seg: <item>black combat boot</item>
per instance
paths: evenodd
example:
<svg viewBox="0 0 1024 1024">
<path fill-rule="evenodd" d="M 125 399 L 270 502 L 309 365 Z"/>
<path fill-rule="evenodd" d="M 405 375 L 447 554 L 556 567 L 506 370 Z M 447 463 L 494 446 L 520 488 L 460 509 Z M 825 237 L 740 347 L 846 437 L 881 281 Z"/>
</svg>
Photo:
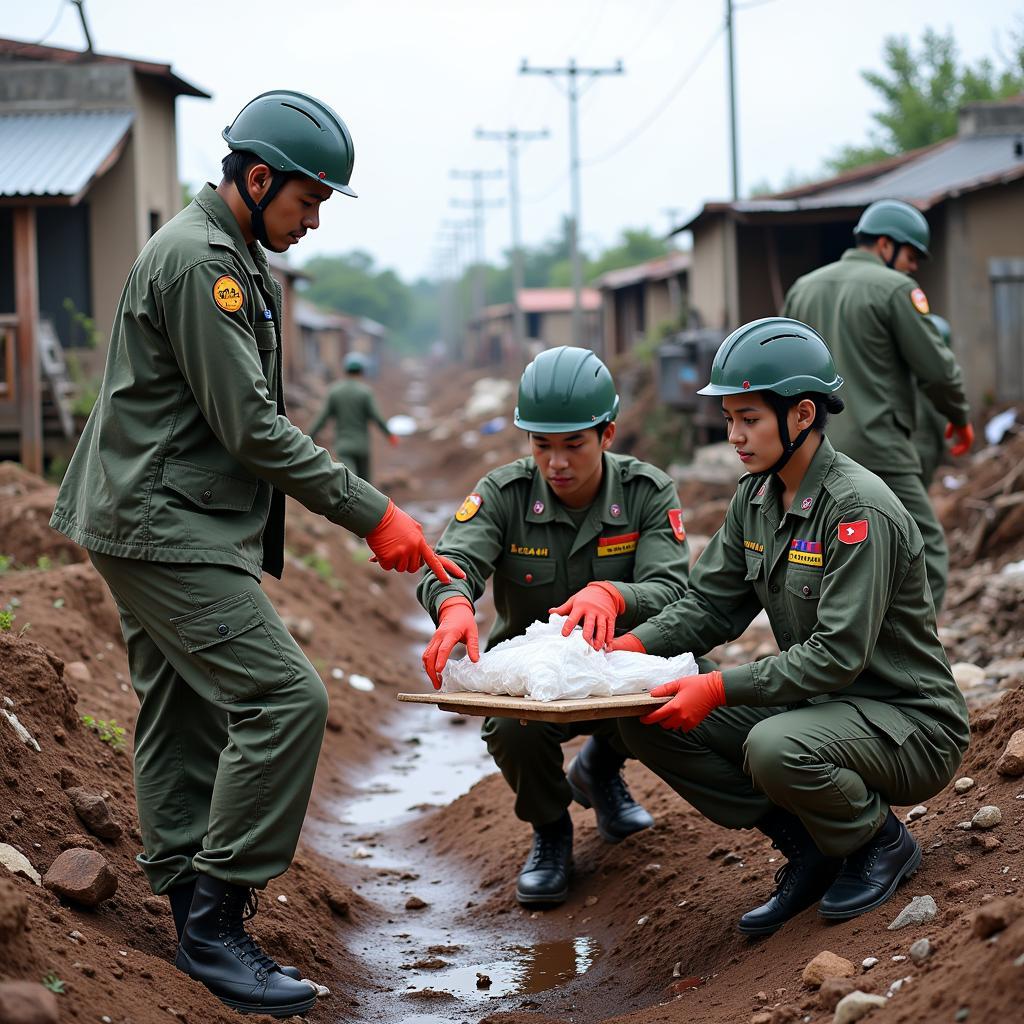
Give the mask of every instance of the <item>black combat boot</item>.
<svg viewBox="0 0 1024 1024">
<path fill-rule="evenodd" d="M 787 921 L 818 901 L 834 881 L 842 863 L 841 859 L 827 857 L 820 852 L 799 818 L 776 807 L 757 824 L 757 828 L 771 839 L 773 844 L 788 860 L 775 873 L 776 889 L 767 902 L 743 915 L 738 924 L 739 931 L 749 935 L 765 935 L 773 933 Z"/>
<path fill-rule="evenodd" d="M 243 1013 L 264 1013 L 279 1018 L 304 1013 L 316 1003 L 316 991 L 310 984 L 281 974 L 276 964 L 244 929 L 244 922 L 254 915 L 257 903 L 255 892 L 247 887 L 232 885 L 202 874 L 198 879 L 176 958 L 176 966 L 186 974 L 202 983 L 229 1007 Z"/>
<path fill-rule="evenodd" d="M 651 815 L 632 798 L 621 773 L 625 758 L 596 737 L 590 737 L 568 767 L 567 777 L 574 799 L 585 808 L 594 807 L 599 834 L 607 843 L 616 843 L 634 833 L 653 826 L 654 821 Z"/>
<path fill-rule="evenodd" d="M 180 943 L 184 927 L 188 918 L 196 883 L 194 879 L 192 881 L 175 886 L 168 891 L 178 942 Z M 296 967 L 276 965 L 276 969 L 286 976 L 301 981 L 301 973 Z"/>
<path fill-rule="evenodd" d="M 905 827 L 890 810 L 879 832 L 870 840 L 847 858 L 838 877 L 825 894 L 819 908 L 819 914 L 829 920 L 846 920 L 881 906 L 892 896 L 901 881 L 914 873 L 920 864 L 922 854 L 918 844 Z"/>
<path fill-rule="evenodd" d="M 572 862 L 573 827 L 568 812 L 564 812 L 561 818 L 553 823 L 534 829 L 534 838 L 530 853 L 518 877 L 516 893 L 517 899 L 521 904 L 556 904 L 564 902 L 568 893 L 568 880 Z"/>
</svg>

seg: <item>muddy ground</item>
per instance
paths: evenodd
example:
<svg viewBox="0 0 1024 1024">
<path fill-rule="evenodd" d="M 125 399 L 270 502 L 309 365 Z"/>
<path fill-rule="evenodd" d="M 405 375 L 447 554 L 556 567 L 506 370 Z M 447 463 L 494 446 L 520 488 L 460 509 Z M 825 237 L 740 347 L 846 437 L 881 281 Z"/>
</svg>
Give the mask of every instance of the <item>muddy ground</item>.
<svg viewBox="0 0 1024 1024">
<path fill-rule="evenodd" d="M 591 813 L 576 807 L 575 881 L 569 902 L 554 911 L 525 911 L 514 901 L 514 878 L 530 839 L 475 735 L 477 723 L 393 701 L 396 691 L 427 688 L 416 656 L 430 630 L 413 598 L 413 580 L 377 570 L 362 544 L 292 503 L 285 578 L 266 587 L 331 692 L 331 711 L 313 799 L 297 860 L 263 895 L 255 930 L 273 954 L 331 989 L 308 1016 L 316 1022 L 574 1022 L 758 1024 L 832 1020 L 832 1005 L 844 985 L 884 995 L 904 979 L 871 1022 L 1018 1021 L 1024 990 L 1024 780 L 995 770 L 1011 734 L 1024 727 L 1024 573 L 1011 571 L 1024 557 L 1024 436 L 1013 435 L 946 470 L 933 492 L 950 534 L 954 565 L 941 633 L 973 707 L 972 745 L 960 773 L 975 780 L 972 789 L 940 793 L 911 827 L 926 852 L 922 868 L 889 905 L 854 921 L 829 927 L 809 911 L 766 940 L 750 941 L 734 930 L 734 919 L 769 893 L 778 861 L 763 836 L 722 830 L 705 821 L 641 766 L 629 765 L 628 782 L 658 820 L 655 828 L 612 847 L 599 840 Z M 0 606 L 14 613 L 11 629 L 0 631 L 0 707 L 17 717 L 41 749 L 24 744 L 8 721 L 0 720 L 0 838 L 44 876 L 63 849 L 83 848 L 100 852 L 117 876 L 117 894 L 85 910 L 25 877 L 0 869 L 0 979 L 49 983 L 61 1021 L 216 1022 L 238 1019 L 173 968 L 173 929 L 166 901 L 152 897 L 133 859 L 139 845 L 129 755 L 134 704 L 114 605 L 82 551 L 46 528 L 55 489 L 9 463 L 0 468 Z M 454 413 L 482 374 L 464 370 L 423 380 L 393 368 L 378 385 L 385 414 L 414 410 L 422 430 L 395 449 L 376 445 L 377 483 L 423 519 L 434 536 L 482 472 L 521 453 L 523 437 L 494 417 L 510 417 L 511 401 L 467 419 Z M 715 529 L 732 488 L 728 481 L 688 480 L 680 486 L 693 547 Z M 94 836 L 71 804 L 75 786 L 103 797 L 122 832 L 115 840 Z M 801 981 L 806 964 L 825 949 L 851 961 L 852 980 L 815 990 Z M 766 624 L 757 621 L 744 638 L 716 652 L 723 663 L 737 663 L 774 649 Z M 888 931 L 898 911 L 917 895 L 932 895 L 939 913 L 927 924 Z M 645 456 L 642 374 L 622 434 Z M 1002 822 L 989 831 L 958 827 L 985 804 L 1000 807 Z M 929 938 L 933 950 L 920 964 L 905 957 L 917 939 Z M 89 729 L 82 716 L 126 729 Z M 299 408 L 292 415 L 302 426 L 316 410 Z"/>
</svg>

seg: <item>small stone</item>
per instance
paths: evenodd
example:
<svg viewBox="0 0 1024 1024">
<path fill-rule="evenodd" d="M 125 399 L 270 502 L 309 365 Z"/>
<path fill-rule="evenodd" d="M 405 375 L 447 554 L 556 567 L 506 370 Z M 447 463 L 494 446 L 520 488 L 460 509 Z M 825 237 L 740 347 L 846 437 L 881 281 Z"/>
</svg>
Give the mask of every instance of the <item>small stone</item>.
<svg viewBox="0 0 1024 1024">
<path fill-rule="evenodd" d="M 86 684 L 90 683 L 92 679 L 91 670 L 81 661 L 73 661 L 65 664 L 64 669 L 64 678 L 76 684 Z"/>
<path fill-rule="evenodd" d="M 908 823 L 923 817 L 927 814 L 928 810 L 926 806 L 922 805 L 917 805 L 908 812 L 905 819 Z"/>
<path fill-rule="evenodd" d="M 951 668 L 954 679 L 959 689 L 963 691 L 972 689 L 983 684 L 986 677 L 985 670 L 975 664 L 964 662 L 957 662 L 952 664 Z"/>
<path fill-rule="evenodd" d="M 802 981 L 809 987 L 818 988 L 827 977 L 852 977 L 855 972 L 855 967 L 852 962 L 829 951 L 823 951 L 813 958 L 806 966 L 802 974 Z"/>
<path fill-rule="evenodd" d="M 29 908 L 28 901 L 16 882 L 4 875 L 0 880 L 0 946 L 14 939 L 23 932 L 28 916 Z"/>
<path fill-rule="evenodd" d="M 910 946 L 909 953 L 911 960 L 916 964 L 921 965 L 933 953 L 933 947 L 929 939 L 923 938 L 916 941 Z"/>
<path fill-rule="evenodd" d="M 956 828 L 967 831 L 971 830 L 972 826 L 972 822 L 969 820 L 957 822 Z"/>
<path fill-rule="evenodd" d="M 68 934 L 68 938 L 77 943 L 85 944 L 85 939 L 81 932 L 77 930 L 73 930 Z"/>
<path fill-rule="evenodd" d="M 599 901 L 599 897 L 595 895 L 592 895 L 587 897 L 584 901 L 584 908 L 590 908 L 596 905 Z"/>
<path fill-rule="evenodd" d="M 375 684 L 372 679 L 364 675 L 353 673 L 348 678 L 349 686 L 361 692 L 372 692 L 375 688 Z"/>
<path fill-rule="evenodd" d="M 969 1007 L 960 1007 L 954 1017 L 954 1021 L 958 1024 L 962 1024 L 968 1020 L 970 1015 Z"/>
<path fill-rule="evenodd" d="M 937 915 L 938 909 L 932 896 L 926 894 L 925 896 L 913 897 L 909 903 L 888 926 L 888 930 L 897 930 L 910 925 L 918 925 L 933 920 Z"/>
<path fill-rule="evenodd" d="M 966 792 L 972 788 L 975 784 L 974 779 L 966 776 L 957 780 L 954 784 L 954 788 L 956 792 L 961 794 Z"/>
<path fill-rule="evenodd" d="M 991 834 L 974 834 L 972 837 L 972 844 L 981 848 L 983 853 L 990 853 L 1001 847 L 1002 843 L 997 837 Z"/>
<path fill-rule="evenodd" d="M 898 954 L 891 957 L 893 962 L 902 962 L 907 960 L 907 956 L 902 954 Z"/>
<path fill-rule="evenodd" d="M 992 829 L 1002 821 L 1002 815 L 1000 810 L 997 806 L 991 805 L 987 805 L 980 808 L 973 817 L 971 821 L 972 828 L 985 829 Z"/>
<path fill-rule="evenodd" d="M 301 643 L 306 644 L 311 642 L 315 634 L 315 628 L 311 619 L 304 617 L 286 615 L 281 617 L 285 627 L 293 637 Z"/>
<path fill-rule="evenodd" d="M 121 836 L 122 828 L 113 818 L 105 799 L 100 795 L 92 792 L 83 787 L 76 786 L 65 790 L 65 794 L 71 803 L 77 816 L 92 834 L 102 839 L 115 840 Z"/>
<path fill-rule="evenodd" d="M 964 870 L 972 865 L 972 860 L 966 853 L 959 852 L 954 855 L 954 865 L 959 869 Z"/>
<path fill-rule="evenodd" d="M 884 997 L 855 990 L 842 998 L 836 1006 L 832 1024 L 853 1024 L 877 1008 L 884 1007 L 888 1001 Z"/>
<path fill-rule="evenodd" d="M 649 918 L 645 915 L 640 917 L 636 922 L 637 926 L 642 926 L 647 923 Z"/>
<path fill-rule="evenodd" d="M 893 981 L 889 987 L 887 994 L 888 997 L 890 997 L 901 989 L 906 984 L 912 981 L 912 976 L 907 976 Z"/>
<path fill-rule="evenodd" d="M 117 890 L 117 877 L 104 857 L 96 851 L 74 848 L 63 852 L 55 859 L 43 879 L 44 886 L 69 901 L 86 906 L 94 906 L 114 895 Z"/>
<path fill-rule="evenodd" d="M 25 856 L 12 846 L 5 844 L 0 844 L 0 864 L 13 874 L 21 875 L 38 885 L 41 884 L 41 878 L 39 874 Z"/>
<path fill-rule="evenodd" d="M 478 989 L 485 990 L 491 988 L 492 980 L 486 973 L 477 972 L 476 977 L 476 986 Z"/>
<path fill-rule="evenodd" d="M 872 956 L 865 958 L 862 962 L 862 968 L 866 970 L 870 969 L 879 963 L 879 958 Z"/>
<path fill-rule="evenodd" d="M 364 847 L 358 847 L 353 854 L 353 858 L 358 859 L 370 859 L 373 855 L 370 850 Z"/>
<path fill-rule="evenodd" d="M 738 854 L 734 852 L 728 852 L 722 859 L 722 864 L 729 864 L 742 863 L 743 858 Z"/>
<path fill-rule="evenodd" d="M 277 897 L 277 903 L 288 905 L 288 900 L 287 896 L 282 894 Z"/>
<path fill-rule="evenodd" d="M 946 889 L 946 895 L 951 898 L 962 898 L 978 888 L 979 884 L 977 880 L 968 878 L 952 884 Z"/>
<path fill-rule="evenodd" d="M 146 911 L 156 917 L 164 916 L 168 909 L 168 904 L 165 898 L 154 896 L 149 896 L 143 902 L 143 906 Z"/>
<path fill-rule="evenodd" d="M 823 981 L 818 993 L 818 1004 L 821 1009 L 829 1012 L 833 1011 L 840 1000 L 851 992 L 857 990 L 856 984 L 852 979 L 832 977 Z"/>
<path fill-rule="evenodd" d="M 350 901 L 347 895 L 340 890 L 326 890 L 323 894 L 323 898 L 332 912 L 339 917 L 348 918 L 350 911 Z"/>
<path fill-rule="evenodd" d="M 58 1024 L 59 1016 L 58 1004 L 54 993 L 38 983 L 25 981 L 0 982 L 0 1020 L 7 1024 Z"/>
<path fill-rule="evenodd" d="M 762 1011 L 754 1014 L 750 1019 L 749 1024 L 771 1024 L 772 1016 L 771 1012 Z"/>
<path fill-rule="evenodd" d="M 418 896 L 412 895 L 407 900 L 405 906 L 405 910 L 415 911 L 425 909 L 429 904 Z"/>
<path fill-rule="evenodd" d="M 1002 931 L 1021 915 L 1021 905 L 1018 901 L 1004 899 L 990 901 L 982 906 L 975 914 L 972 925 L 972 934 L 978 938 L 985 939 L 998 932 Z"/>
<path fill-rule="evenodd" d="M 1010 777 L 1016 777 L 1024 775 L 1024 728 L 1012 734 L 1003 753 L 996 764 L 996 770 L 999 774 Z"/>
</svg>

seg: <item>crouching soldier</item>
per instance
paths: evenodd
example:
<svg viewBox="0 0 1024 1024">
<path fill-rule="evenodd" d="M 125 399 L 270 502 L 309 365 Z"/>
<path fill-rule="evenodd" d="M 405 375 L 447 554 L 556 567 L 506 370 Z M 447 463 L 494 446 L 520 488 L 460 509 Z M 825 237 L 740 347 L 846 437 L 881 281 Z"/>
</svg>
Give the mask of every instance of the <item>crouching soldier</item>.
<svg viewBox="0 0 1024 1024">
<path fill-rule="evenodd" d="M 455 644 L 466 643 L 470 658 L 477 661 L 479 643 L 473 608 L 491 575 L 497 616 L 488 647 L 520 634 L 551 611 L 568 616 L 564 633 L 582 623 L 584 639 L 599 649 L 618 632 L 642 623 L 685 592 L 689 555 L 675 487 L 664 472 L 631 457 L 610 453 L 619 401 L 611 375 L 595 354 L 587 349 L 560 347 L 542 352 L 525 370 L 520 384 L 514 424 L 528 434 L 532 455 L 496 469 L 483 478 L 455 514 L 436 549 L 464 568 L 467 578 L 444 584 L 427 575 L 418 587 L 420 600 L 439 626 L 422 659 L 435 688 Z M 627 755 L 619 740 L 617 720 L 587 721 L 563 725 L 496 717 L 485 719 L 481 734 L 515 796 L 515 814 L 534 827 L 534 843 L 516 884 L 520 903 L 561 903 L 568 894 L 573 832 L 568 807 L 573 799 L 595 810 L 601 838 L 612 844 L 654 823 L 649 814 L 633 800 L 620 773 Z M 565 773 L 561 745 L 583 733 L 590 736 Z"/>
<path fill-rule="evenodd" d="M 770 900 L 742 916 L 738 928 L 749 935 L 768 934 L 812 904 L 829 920 L 849 919 L 882 905 L 921 862 L 921 850 L 889 805 L 916 804 L 934 795 L 952 779 L 969 741 L 966 708 L 937 635 L 920 529 L 898 499 L 879 478 L 833 448 L 823 431 L 829 414 L 843 411 L 835 392 L 842 384 L 826 345 L 814 331 L 797 321 L 771 317 L 739 328 L 722 343 L 703 394 L 721 396 L 729 439 L 747 469 L 721 527 L 697 562 L 686 597 L 613 642 L 610 647 L 669 656 L 684 650 L 700 654 L 741 634 L 761 608 L 766 610 L 781 653 L 752 663 L 673 681 L 651 691 L 672 699 L 643 719 L 619 720 L 625 746 L 708 818 L 727 828 L 759 828 L 787 858 Z"/>
</svg>

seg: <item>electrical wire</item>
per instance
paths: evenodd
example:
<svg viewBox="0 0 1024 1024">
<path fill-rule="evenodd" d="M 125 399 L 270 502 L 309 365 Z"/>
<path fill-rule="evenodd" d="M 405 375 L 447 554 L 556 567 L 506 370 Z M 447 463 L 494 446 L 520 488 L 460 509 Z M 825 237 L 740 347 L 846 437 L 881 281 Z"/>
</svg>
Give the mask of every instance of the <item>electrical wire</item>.
<svg viewBox="0 0 1024 1024">
<path fill-rule="evenodd" d="M 36 40 L 23 42 L 18 49 L 25 49 L 36 46 L 42 45 L 53 33 L 57 28 L 65 13 L 67 0 L 58 0 L 57 10 L 54 19 L 43 36 Z"/>
</svg>

